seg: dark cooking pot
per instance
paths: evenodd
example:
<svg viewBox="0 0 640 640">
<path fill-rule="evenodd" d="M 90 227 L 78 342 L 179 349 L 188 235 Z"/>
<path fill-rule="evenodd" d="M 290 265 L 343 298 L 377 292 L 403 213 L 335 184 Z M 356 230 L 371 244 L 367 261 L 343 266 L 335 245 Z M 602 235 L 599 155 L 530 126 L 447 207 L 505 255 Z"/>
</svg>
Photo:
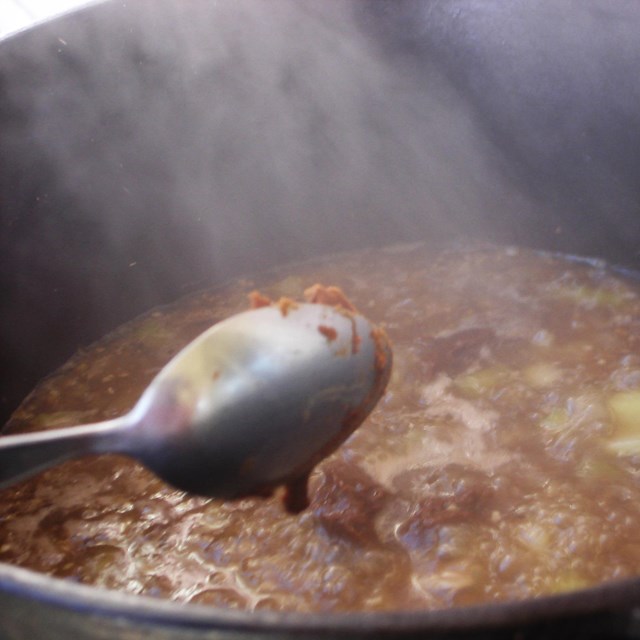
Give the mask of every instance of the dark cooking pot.
<svg viewBox="0 0 640 640">
<path fill-rule="evenodd" d="M 631 268 L 640 268 L 640 6 L 634 0 L 416 0 L 379 2 L 290 0 L 144 0 L 104 2 L 0 42 L 0 239 L 2 415 L 5 419 L 34 383 L 78 348 L 143 310 L 213 282 L 294 259 L 351 248 L 427 238 L 439 243 L 463 235 L 599 256 Z M 0 565 L 0 636 L 10 638 L 205 638 L 269 636 L 343 637 L 393 635 L 500 637 L 639 636 L 640 579 L 572 594 L 524 602 L 424 613 L 324 616 L 232 613 L 104 592 Z"/>
</svg>

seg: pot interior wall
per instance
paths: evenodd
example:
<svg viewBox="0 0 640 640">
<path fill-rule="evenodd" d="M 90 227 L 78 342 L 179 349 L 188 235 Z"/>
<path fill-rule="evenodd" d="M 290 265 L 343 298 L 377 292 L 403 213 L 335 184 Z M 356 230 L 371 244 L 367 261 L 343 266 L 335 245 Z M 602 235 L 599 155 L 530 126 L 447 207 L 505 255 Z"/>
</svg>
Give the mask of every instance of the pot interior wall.
<svg viewBox="0 0 640 640">
<path fill-rule="evenodd" d="M 482 238 L 594 255 L 633 266 L 638 263 L 640 181 L 639 62 L 640 8 L 629 2 L 548 0 L 536 3 L 417 1 L 334 2 L 237 0 L 219 3 L 140 0 L 136 3 L 105 2 L 16 36 L 0 43 L 0 233 L 2 308 L 0 319 L 1 416 L 4 420 L 31 386 L 74 351 L 127 318 L 193 289 L 274 264 L 357 247 L 423 239 Z"/>
</svg>

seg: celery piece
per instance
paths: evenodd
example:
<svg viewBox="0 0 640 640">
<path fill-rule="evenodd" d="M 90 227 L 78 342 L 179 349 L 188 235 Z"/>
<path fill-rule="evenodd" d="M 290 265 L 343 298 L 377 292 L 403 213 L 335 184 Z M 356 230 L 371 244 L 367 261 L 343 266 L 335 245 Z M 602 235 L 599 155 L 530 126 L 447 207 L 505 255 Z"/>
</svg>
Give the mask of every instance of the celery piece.
<svg viewBox="0 0 640 640">
<path fill-rule="evenodd" d="M 563 593 L 581 590 L 582 589 L 587 588 L 591 585 L 590 581 L 576 573 L 575 571 L 569 571 L 559 575 L 551 586 L 551 593 Z"/>
<path fill-rule="evenodd" d="M 552 432 L 560 432 L 566 429 L 569 424 L 569 414 L 566 408 L 557 407 L 551 410 L 549 414 L 539 423 L 545 429 Z"/>
<path fill-rule="evenodd" d="M 551 536 L 549 530 L 539 523 L 529 522 L 518 527 L 517 532 L 517 537 L 525 546 L 538 553 L 546 554 L 551 547 Z"/>
<path fill-rule="evenodd" d="M 613 438 L 607 441 L 606 446 L 607 450 L 619 456 L 635 456 L 640 455 L 640 436 L 633 437 Z"/>
<path fill-rule="evenodd" d="M 474 397 L 481 397 L 489 394 L 497 387 L 507 382 L 510 372 L 507 368 L 500 366 L 494 366 L 470 373 L 464 374 L 457 377 L 453 380 L 454 387 L 467 396 Z"/>
<path fill-rule="evenodd" d="M 640 438 L 640 390 L 634 390 L 615 393 L 607 399 L 607 404 L 614 422 L 616 428 L 615 439 L 635 438 Z"/>
<path fill-rule="evenodd" d="M 619 291 L 611 289 L 592 287 L 581 285 L 581 286 L 561 288 L 556 293 L 561 297 L 583 305 L 618 308 L 623 305 L 629 297 L 628 291 Z"/>
<path fill-rule="evenodd" d="M 133 333 L 134 338 L 138 340 L 145 346 L 153 348 L 164 344 L 172 337 L 172 333 L 168 328 L 165 323 L 157 318 L 152 317 L 147 319 L 136 328 Z"/>
<path fill-rule="evenodd" d="M 577 475 L 587 480 L 604 481 L 619 481 L 625 477 L 625 473 L 620 467 L 603 457 L 595 457 L 591 456 L 582 460 L 577 467 Z"/>
<path fill-rule="evenodd" d="M 543 362 L 539 362 L 526 367 L 523 372 L 524 380 L 532 387 L 537 389 L 550 387 L 557 383 L 562 377 L 562 372 L 559 367 L 551 363 Z"/>
</svg>

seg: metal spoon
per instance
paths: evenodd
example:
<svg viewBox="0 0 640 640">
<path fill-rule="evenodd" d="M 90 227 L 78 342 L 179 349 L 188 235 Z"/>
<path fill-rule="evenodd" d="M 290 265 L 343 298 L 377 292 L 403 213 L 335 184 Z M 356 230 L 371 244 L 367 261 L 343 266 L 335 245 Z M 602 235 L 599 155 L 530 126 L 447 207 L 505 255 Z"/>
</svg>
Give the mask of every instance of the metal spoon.
<svg viewBox="0 0 640 640">
<path fill-rule="evenodd" d="M 119 453 L 136 458 L 167 482 L 180 489 L 202 495 L 225 498 L 267 493 L 280 484 L 306 483 L 306 476 L 317 462 L 338 447 L 372 410 L 385 388 L 391 369 L 391 350 L 384 334 L 361 315 L 321 304 L 297 304 L 286 306 L 269 306 L 235 315 L 213 326 L 184 348 L 158 373 L 129 414 L 109 421 L 27 434 L 0 437 L 0 488 L 70 458 L 88 454 Z"/>
</svg>

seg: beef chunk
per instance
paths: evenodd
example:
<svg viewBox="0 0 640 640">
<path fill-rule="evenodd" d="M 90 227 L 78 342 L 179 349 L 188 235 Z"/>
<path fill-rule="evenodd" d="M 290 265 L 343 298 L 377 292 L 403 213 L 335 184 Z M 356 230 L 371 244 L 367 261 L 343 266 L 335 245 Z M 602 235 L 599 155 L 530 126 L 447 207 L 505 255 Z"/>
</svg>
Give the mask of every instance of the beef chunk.
<svg viewBox="0 0 640 640">
<path fill-rule="evenodd" d="M 312 508 L 319 523 L 329 534 L 338 536 L 350 542 L 363 546 L 375 545 L 379 543 L 375 528 L 374 518 L 389 498 L 389 493 L 363 470 L 354 464 L 333 460 L 323 466 L 318 486 L 315 489 L 312 499 Z"/>
<path fill-rule="evenodd" d="M 468 468 L 455 464 L 450 464 L 442 468 L 430 467 L 409 470 L 394 478 L 393 487 L 398 491 L 398 496 L 414 504 L 410 514 L 398 526 L 396 535 L 406 543 L 413 541 L 420 546 L 427 546 L 434 541 L 434 530 L 441 525 L 463 523 L 489 513 L 493 494 L 490 479 L 484 472 Z"/>
</svg>

